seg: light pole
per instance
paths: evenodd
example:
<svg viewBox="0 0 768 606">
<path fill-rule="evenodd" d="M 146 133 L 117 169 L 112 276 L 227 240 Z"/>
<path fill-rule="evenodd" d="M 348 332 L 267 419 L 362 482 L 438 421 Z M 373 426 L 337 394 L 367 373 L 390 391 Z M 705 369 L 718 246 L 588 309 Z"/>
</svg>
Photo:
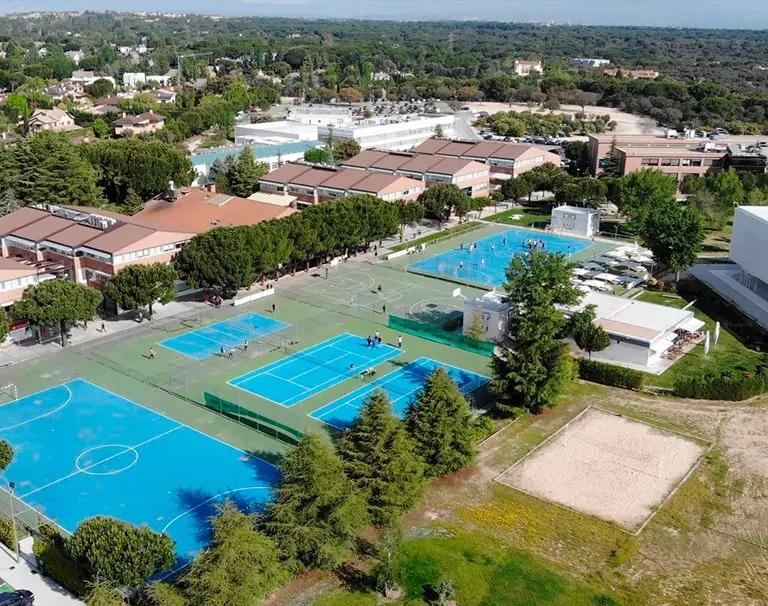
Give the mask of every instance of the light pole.
<svg viewBox="0 0 768 606">
<path fill-rule="evenodd" d="M 7 483 L 8 488 L 10 511 L 10 516 L 11 520 L 13 537 L 15 560 L 18 564 L 20 558 L 19 551 L 19 545 L 17 529 L 14 508 L 14 496 L 15 482 L 11 482 L 4 476 L 1 478 Z"/>
</svg>

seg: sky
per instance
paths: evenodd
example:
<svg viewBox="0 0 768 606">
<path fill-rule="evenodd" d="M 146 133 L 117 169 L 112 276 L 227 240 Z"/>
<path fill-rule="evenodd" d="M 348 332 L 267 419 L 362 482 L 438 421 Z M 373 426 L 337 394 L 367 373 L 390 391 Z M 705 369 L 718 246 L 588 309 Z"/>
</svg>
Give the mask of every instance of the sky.
<svg viewBox="0 0 768 606">
<path fill-rule="evenodd" d="M 417 20 L 457 19 L 550 22 L 602 25 L 640 25 L 686 27 L 768 29 L 768 0 L 480 0 L 354 0 L 239 0 L 132 0 L 126 3 L 103 0 L 0 0 L 0 12 L 103 9 L 143 11 L 193 12 L 211 14 L 277 16 L 315 18 L 320 17 L 366 19 Z"/>
</svg>

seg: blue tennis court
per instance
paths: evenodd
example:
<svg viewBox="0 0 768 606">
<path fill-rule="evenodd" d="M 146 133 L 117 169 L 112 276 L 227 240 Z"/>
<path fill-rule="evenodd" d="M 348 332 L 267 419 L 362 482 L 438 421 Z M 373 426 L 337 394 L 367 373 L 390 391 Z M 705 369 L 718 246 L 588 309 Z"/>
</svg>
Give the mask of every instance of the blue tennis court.
<svg viewBox="0 0 768 606">
<path fill-rule="evenodd" d="M 216 504 L 228 498 L 250 511 L 261 510 L 273 497 L 273 487 L 280 479 L 277 469 L 266 462 L 82 379 L 77 379 L 0 406 L 0 438 L 12 443 L 16 456 L 4 475 L 16 484 L 16 494 L 29 506 L 36 507 L 70 533 L 85 519 L 97 515 L 111 516 L 139 525 L 146 525 L 156 531 L 166 531 L 175 540 L 179 566 L 205 546 L 209 538 L 209 520 Z"/>
<path fill-rule="evenodd" d="M 400 354 L 402 350 L 386 344 L 370 347 L 365 338 L 348 333 L 344 333 L 268 365 L 231 380 L 228 383 L 252 394 L 286 407 L 290 407 L 308 398 L 336 385 Z"/>
<path fill-rule="evenodd" d="M 220 352 L 222 347 L 227 348 L 240 348 L 246 340 L 250 341 L 255 340 L 277 331 L 287 328 L 290 324 L 258 314 L 249 312 L 228 319 L 191 330 L 171 338 L 161 341 L 160 345 L 183 355 L 197 359 L 203 359 Z"/>
<path fill-rule="evenodd" d="M 420 272 L 490 287 L 502 286 L 505 281 L 506 269 L 513 256 L 530 250 L 529 243 L 537 243 L 538 248 L 550 252 L 571 255 L 585 250 L 592 246 L 591 241 L 537 231 L 511 229 L 475 242 L 470 240 L 463 245 L 409 265 L 409 269 Z"/>
<path fill-rule="evenodd" d="M 382 389 L 388 396 L 391 402 L 394 414 L 403 419 L 407 407 L 422 388 L 429 376 L 439 367 L 445 369 L 466 396 L 488 382 L 488 378 L 473 372 L 439 362 L 425 357 L 421 357 L 401 368 L 389 373 L 354 391 L 312 412 L 310 416 L 326 423 L 338 429 L 345 429 L 351 426 L 357 418 L 359 412 L 371 394 L 377 389 Z"/>
</svg>

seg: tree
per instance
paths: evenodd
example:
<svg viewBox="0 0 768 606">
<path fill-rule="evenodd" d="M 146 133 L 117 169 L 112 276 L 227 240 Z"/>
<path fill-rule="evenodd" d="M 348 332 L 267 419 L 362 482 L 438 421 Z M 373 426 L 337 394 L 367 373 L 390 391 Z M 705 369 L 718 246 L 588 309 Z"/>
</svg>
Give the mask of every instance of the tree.
<svg viewBox="0 0 768 606">
<path fill-rule="evenodd" d="M 346 103 L 359 103 L 363 101 L 363 96 L 361 92 L 357 89 L 352 87 L 344 87 L 339 90 L 338 96 L 340 101 Z"/>
<path fill-rule="evenodd" d="M 86 322 L 93 318 L 102 299 L 101 293 L 94 289 L 73 281 L 58 279 L 53 279 L 29 287 L 25 290 L 21 299 L 14 305 L 13 312 L 16 317 L 25 319 L 35 326 L 52 326 L 59 325 L 62 346 L 66 346 L 66 334 L 68 325 L 79 321 Z"/>
<path fill-rule="evenodd" d="M 96 581 L 90 585 L 88 594 L 85 600 L 86 606 L 125 606 L 127 603 L 118 589 L 112 583 L 101 581 Z"/>
<path fill-rule="evenodd" d="M 444 131 L 442 125 L 438 124 L 435 128 L 434 135 L 435 138 L 442 139 L 444 136 Z"/>
<path fill-rule="evenodd" d="M 501 188 L 501 192 L 505 199 L 507 199 L 515 201 L 521 198 L 527 197 L 531 195 L 533 188 L 531 184 L 528 180 L 520 178 L 510 178 L 503 182 Z"/>
<path fill-rule="evenodd" d="M 578 347 L 588 353 L 588 357 L 591 361 L 591 356 L 592 352 L 598 352 L 603 350 L 610 346 L 611 340 L 609 336 L 601 326 L 593 323 L 590 323 L 573 335 L 574 339 Z"/>
<path fill-rule="evenodd" d="M 431 187 L 421 194 L 419 200 L 424 207 L 426 216 L 437 220 L 440 225 L 449 219 L 451 213 L 454 208 L 461 208 L 468 207 L 467 200 L 469 196 L 454 184 L 439 184 Z"/>
<path fill-rule="evenodd" d="M 331 164 L 331 155 L 326 149 L 318 148 L 314 148 L 304 151 L 304 161 L 314 164 L 324 164 L 328 165 Z"/>
<path fill-rule="evenodd" d="M 0 309 L 0 344 L 4 341 L 8 334 L 10 330 L 11 324 L 11 320 L 8 314 L 4 309 Z"/>
<path fill-rule="evenodd" d="M 617 205 L 620 211 L 629 217 L 633 223 L 639 227 L 651 209 L 657 206 L 667 206 L 668 202 L 675 200 L 677 185 L 675 179 L 655 169 L 644 169 L 631 173 L 621 178 L 618 183 Z"/>
<path fill-rule="evenodd" d="M 392 523 L 416 502 L 423 487 L 424 466 L 416 454 L 414 441 L 405 431 L 402 422 L 393 415 L 389 399 L 384 392 L 377 390 L 367 400 L 353 426 L 344 433 L 337 446 L 338 453 L 343 463 L 346 474 L 355 484 L 367 501 L 370 519 L 377 527 Z"/>
<path fill-rule="evenodd" d="M 112 128 L 107 121 L 102 118 L 97 118 L 92 125 L 92 129 L 95 135 L 100 138 L 106 137 L 112 132 Z"/>
<path fill-rule="evenodd" d="M 404 238 L 404 230 L 407 225 L 417 223 L 424 218 L 425 210 L 423 204 L 415 202 L 400 201 L 396 206 L 398 214 L 400 227 L 400 241 L 402 242 Z"/>
<path fill-rule="evenodd" d="M 372 573 L 376 583 L 377 590 L 386 598 L 390 598 L 404 582 L 406 572 L 400 557 L 400 550 L 402 542 L 402 531 L 399 525 L 393 525 L 386 528 L 382 536 L 377 552 L 379 563 L 374 569 Z"/>
<path fill-rule="evenodd" d="M 212 522 L 213 534 L 210 546 L 197 557 L 182 582 L 183 592 L 189 603 L 211 606 L 257 605 L 278 586 L 290 578 L 290 574 L 279 558 L 279 551 L 274 541 L 256 529 L 252 518 L 241 511 L 230 501 L 220 506 Z"/>
<path fill-rule="evenodd" d="M 346 559 L 356 534 L 367 523 L 366 502 L 351 480 L 345 476 L 342 463 L 330 446 L 315 435 L 309 434 L 302 438 L 296 447 L 282 458 L 279 464 L 282 480 L 275 492 L 275 499 L 268 511 L 265 528 L 285 556 L 301 564 L 329 570 L 335 569 Z"/>
<path fill-rule="evenodd" d="M 438 367 L 428 378 L 423 388 L 414 402 L 410 404 L 406 412 L 405 423 L 408 433 L 417 441 L 417 450 L 426 464 L 425 474 L 429 477 L 436 477 L 457 471 L 468 466 L 473 460 L 476 454 L 475 443 L 475 434 L 467 401 L 458 388 L 456 384 L 444 369 Z"/>
<path fill-rule="evenodd" d="M 334 159 L 336 163 L 342 163 L 360 153 L 361 149 L 360 145 L 355 139 L 340 139 L 334 147 L 333 152 Z"/>
<path fill-rule="evenodd" d="M 14 193 L 12 189 L 6 189 L 0 196 L 0 216 L 3 216 L 17 210 L 21 205 Z"/>
<path fill-rule="evenodd" d="M 263 163 L 256 163 L 251 147 L 245 147 L 238 158 L 231 159 L 228 164 L 227 176 L 227 180 L 231 193 L 237 196 L 246 198 L 258 190 L 258 182 L 263 176 L 269 172 L 269 167 Z"/>
<path fill-rule="evenodd" d="M 696 210 L 673 201 L 666 204 L 658 206 L 651 210 L 642 225 L 639 233 L 644 244 L 652 251 L 655 261 L 676 272 L 676 279 L 679 279 L 679 272 L 696 262 L 697 256 L 701 250 L 705 235 L 701 213 Z"/>
<path fill-rule="evenodd" d="M 231 296 L 240 288 L 248 287 L 256 281 L 253 253 L 247 246 L 246 231 L 238 229 L 217 228 L 194 237 L 184 246 L 176 259 L 175 265 L 180 277 L 194 288 L 212 288 L 221 290 L 225 296 Z"/>
<path fill-rule="evenodd" d="M 184 151 L 156 139 L 130 138 L 98 140 L 81 146 L 81 153 L 96 171 L 99 185 L 103 188 L 107 199 L 114 204 L 125 205 L 130 191 L 134 192 L 141 200 L 148 200 L 166 191 L 171 180 L 177 186 L 186 186 L 191 184 L 195 174 L 190 160 Z"/>
<path fill-rule="evenodd" d="M 96 516 L 80 523 L 73 534 L 66 541 L 67 551 L 80 562 L 92 577 L 121 586 L 135 587 L 154 574 L 165 571 L 175 563 L 174 543 L 169 535 L 156 533 L 146 527 L 137 527 L 123 521 L 108 517 Z"/>
<path fill-rule="evenodd" d="M 156 263 L 149 265 L 130 265 L 122 269 L 107 283 L 104 291 L 106 295 L 113 299 L 118 306 L 125 310 L 134 310 L 148 306 L 148 316 L 151 321 L 153 310 L 153 303 L 158 302 L 164 305 L 173 300 L 177 296 L 175 285 L 177 278 L 177 274 L 174 268 L 164 263 Z"/>
<path fill-rule="evenodd" d="M 706 182 L 707 190 L 712 194 L 715 203 L 714 208 L 717 211 L 708 215 L 713 224 L 716 229 L 721 229 L 728 217 L 732 214 L 735 207 L 741 205 L 745 200 L 746 194 L 740 178 L 737 172 L 732 168 L 726 171 L 720 171 L 706 178 Z"/>
<path fill-rule="evenodd" d="M 484 327 L 479 313 L 474 313 L 471 322 L 467 335 L 468 336 L 477 340 L 481 339 L 485 333 L 485 329 Z"/>
<path fill-rule="evenodd" d="M 11 154 L 9 169 L 14 178 L 14 191 L 19 200 L 24 204 L 44 204 L 97 206 L 102 202 L 101 193 L 96 181 L 96 173 L 89 163 L 81 157 L 77 147 L 62 134 L 47 131 L 28 137 L 16 145 Z"/>
<path fill-rule="evenodd" d="M 0 472 L 4 472 L 11 463 L 13 459 L 14 455 L 14 451 L 12 445 L 5 440 L 0 440 Z"/>
<path fill-rule="evenodd" d="M 507 280 L 505 284 L 506 298 L 514 311 L 514 320 L 511 325 L 512 349 L 505 349 L 492 359 L 493 376 L 490 389 L 498 398 L 497 406 L 500 411 L 515 415 L 520 408 L 536 413 L 555 404 L 556 399 L 573 377 L 573 366 L 568 356 L 567 347 L 558 338 L 566 323 L 564 314 L 555 306 L 576 304 L 582 296 L 571 282 L 572 267 L 563 255 L 534 250 L 525 255 L 515 255 L 507 270 Z"/>
<path fill-rule="evenodd" d="M 91 84 L 85 87 L 85 92 L 93 99 L 97 99 L 106 97 L 112 94 L 114 90 L 114 86 L 112 82 L 104 78 L 101 78 L 96 80 Z"/>
</svg>

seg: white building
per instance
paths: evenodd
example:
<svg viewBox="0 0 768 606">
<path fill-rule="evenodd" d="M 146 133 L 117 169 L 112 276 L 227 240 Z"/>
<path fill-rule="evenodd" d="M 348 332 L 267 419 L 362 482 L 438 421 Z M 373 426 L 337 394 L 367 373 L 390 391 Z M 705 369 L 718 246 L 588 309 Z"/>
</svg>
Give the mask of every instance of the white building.
<svg viewBox="0 0 768 606">
<path fill-rule="evenodd" d="M 600 211 L 596 209 L 563 205 L 553 209 L 551 217 L 550 230 L 556 232 L 584 238 L 590 238 L 594 236 L 599 232 L 600 220 Z"/>
<path fill-rule="evenodd" d="M 577 308 L 568 309 L 566 313 L 584 309 L 591 304 L 595 306 L 595 321 L 610 335 L 611 343 L 607 349 L 592 354 L 592 359 L 632 368 L 651 371 L 664 369 L 670 362 L 665 362 L 665 355 L 679 337 L 679 332 L 697 332 L 704 326 L 704 322 L 695 318 L 693 311 L 681 309 L 594 292 L 586 294 Z"/>
<path fill-rule="evenodd" d="M 475 330 L 479 329 L 474 336 L 487 341 L 497 342 L 502 340 L 508 332 L 510 317 L 510 305 L 504 302 L 502 295 L 494 291 L 489 292 L 478 298 L 465 301 L 464 306 L 462 331 L 464 335 L 471 335 Z"/>
<path fill-rule="evenodd" d="M 535 60 L 536 61 L 526 60 L 515 60 L 514 65 L 514 70 L 516 75 L 523 77 L 527 76 L 533 73 L 539 74 L 543 73 L 543 67 L 541 61 Z"/>
<path fill-rule="evenodd" d="M 303 124 L 321 126 L 336 126 L 347 125 L 353 122 L 353 116 L 351 107 L 343 107 L 323 105 L 302 105 L 290 108 L 287 118 L 288 121 L 297 122 Z"/>
<path fill-rule="evenodd" d="M 290 121 L 275 121 L 250 124 L 236 124 L 235 129 L 235 144 L 249 144 L 260 143 L 265 145 L 301 141 L 316 141 L 318 137 L 318 127 L 313 125 Z"/>
<path fill-rule="evenodd" d="M 609 65 L 611 60 L 600 58 L 584 58 L 578 57 L 571 59 L 571 65 L 578 67 L 597 68 Z"/>
<path fill-rule="evenodd" d="M 130 88 L 135 88 L 143 86 L 146 84 L 146 74 L 142 72 L 124 72 L 122 80 L 124 86 Z"/>
<path fill-rule="evenodd" d="M 403 151 L 408 150 L 423 143 L 435 135 L 438 130 L 442 130 L 442 136 L 446 138 L 453 138 L 453 129 L 454 119 L 452 115 L 407 115 L 393 118 L 372 118 L 333 128 L 323 127 L 318 128 L 319 139 L 326 142 L 332 130 L 334 139 L 353 139 L 358 142 L 363 150 L 374 148 L 384 150 Z"/>
</svg>

